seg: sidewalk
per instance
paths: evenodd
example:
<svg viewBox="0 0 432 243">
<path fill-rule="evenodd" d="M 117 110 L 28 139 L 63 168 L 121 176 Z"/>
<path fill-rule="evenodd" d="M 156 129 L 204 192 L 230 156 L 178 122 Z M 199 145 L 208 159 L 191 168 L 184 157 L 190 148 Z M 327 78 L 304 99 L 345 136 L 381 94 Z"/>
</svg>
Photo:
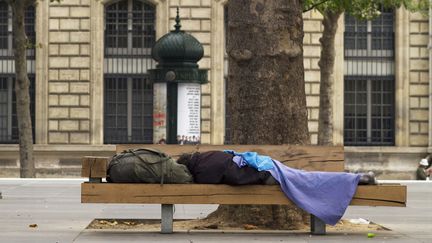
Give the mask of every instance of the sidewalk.
<svg viewBox="0 0 432 243">
<path fill-rule="evenodd" d="M 100 231 L 85 230 L 86 226 L 95 218 L 160 218 L 160 205 L 126 205 L 80 204 L 80 183 L 85 180 L 77 179 L 0 179 L 0 187 L 3 197 L 0 201 L 0 242 L 81 242 L 195 242 L 339 242 L 432 242 L 432 182 L 403 181 L 408 187 L 408 206 L 404 208 L 380 207 L 366 207 L 350 206 L 343 218 L 365 218 L 392 230 L 378 233 L 375 238 L 368 239 L 365 232 L 348 234 L 344 233 L 331 233 L 325 236 L 312 236 L 307 233 L 220 233 L 209 232 L 189 233 L 176 233 L 169 235 L 148 232 Z M 208 213 L 214 210 L 217 206 L 207 205 L 176 205 L 175 218 L 192 218 L 203 217 Z M 32 224 L 37 224 L 36 229 L 28 226 Z"/>
</svg>

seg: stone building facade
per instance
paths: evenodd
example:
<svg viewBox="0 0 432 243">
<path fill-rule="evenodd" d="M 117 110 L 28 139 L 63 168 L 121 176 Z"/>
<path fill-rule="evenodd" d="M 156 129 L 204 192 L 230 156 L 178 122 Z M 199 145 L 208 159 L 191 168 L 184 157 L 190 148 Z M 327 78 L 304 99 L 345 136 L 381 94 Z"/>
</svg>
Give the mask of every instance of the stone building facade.
<svg viewBox="0 0 432 243">
<path fill-rule="evenodd" d="M 117 0 L 65 0 L 60 3 L 51 3 L 47 0 L 41 0 L 35 8 L 36 43 L 41 47 L 36 49 L 35 70 L 35 152 L 39 176 L 48 176 L 59 169 L 66 175 L 73 175 L 79 166 L 79 158 L 83 155 L 112 155 L 116 148 L 104 139 L 104 128 L 106 118 L 104 116 L 104 76 L 107 72 L 106 62 L 105 33 L 107 29 L 107 6 L 121 2 Z M 351 171 L 364 170 L 376 170 L 382 178 L 397 178 L 402 179 L 413 178 L 415 168 L 419 159 L 430 152 L 432 141 L 430 120 L 432 111 L 429 45 L 431 32 L 428 17 L 398 9 L 393 15 L 395 49 L 394 58 L 394 142 L 389 146 L 345 146 L 347 166 Z M 176 7 L 180 7 L 182 29 L 192 34 L 204 45 L 204 56 L 199 63 L 200 68 L 209 69 L 209 83 L 202 86 L 201 113 L 201 143 L 223 144 L 225 137 L 225 90 L 226 58 L 224 49 L 225 33 L 225 12 L 224 7 L 228 0 L 147 0 L 144 2 L 154 9 L 154 30 L 156 39 L 173 29 Z M 312 11 L 304 14 L 304 61 L 309 127 L 312 144 L 317 142 L 320 74 L 318 63 L 320 51 L 319 39 L 323 28 L 320 13 Z M 338 145 L 344 145 L 344 61 L 344 20 L 343 16 L 340 20 L 336 41 L 336 52 L 335 79 L 333 102 L 334 120 L 334 142 Z M 18 175 L 18 145 L 4 143 L 0 147 L 0 176 Z M 128 6 L 132 6 L 134 0 L 123 0 Z M 123 23 L 118 19 L 115 24 L 119 25 Z M 117 71 L 118 75 L 128 75 Z"/>
</svg>

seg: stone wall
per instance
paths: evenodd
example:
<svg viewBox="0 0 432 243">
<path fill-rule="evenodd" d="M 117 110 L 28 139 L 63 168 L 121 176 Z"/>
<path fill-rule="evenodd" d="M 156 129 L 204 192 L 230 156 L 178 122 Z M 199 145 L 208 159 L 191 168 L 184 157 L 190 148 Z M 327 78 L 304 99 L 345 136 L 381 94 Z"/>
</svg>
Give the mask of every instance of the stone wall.
<svg viewBox="0 0 432 243">
<path fill-rule="evenodd" d="M 173 29 L 173 25 L 175 24 L 174 20 L 176 16 L 176 9 L 178 5 L 180 8 L 180 13 L 182 30 L 186 31 L 191 34 L 200 41 L 204 49 L 204 56 L 200 61 L 198 66 L 202 69 L 210 69 L 211 67 L 210 49 L 211 45 L 211 8 L 212 0 L 171 0 L 169 8 L 170 30 Z M 202 86 L 201 115 L 201 143 L 210 143 L 211 135 L 211 85 L 209 83 Z M 208 76 L 211 77 L 211 70 L 209 70 Z M 208 80 L 211 82 L 215 82 L 215 80 Z"/>
<path fill-rule="evenodd" d="M 36 141 L 40 144 L 50 144 L 37 153 L 37 166 L 39 170 L 69 168 L 73 164 L 75 172 L 79 169 L 79 157 L 83 155 L 91 155 L 93 150 L 100 151 L 110 146 L 91 147 L 87 145 L 101 145 L 103 141 L 103 46 L 103 5 L 111 0 L 63 0 L 60 4 L 43 1 L 38 5 L 37 35 L 44 47 L 37 49 L 37 88 L 38 96 L 36 100 Z M 403 133 L 397 147 L 383 152 L 374 147 L 361 148 L 347 147 L 347 168 L 351 170 L 380 170 L 387 179 L 386 171 L 394 171 L 394 178 L 412 178 L 418 159 L 426 154 L 428 145 L 429 115 L 429 99 L 428 18 L 417 14 L 409 14 L 407 20 L 399 18 L 399 28 L 404 28 L 397 39 L 407 38 L 407 45 L 396 46 L 396 54 L 407 53 L 399 59 L 406 59 L 406 66 L 402 61 L 396 70 L 397 84 L 406 102 L 399 98 L 396 102 L 398 116 L 396 124 L 407 124 L 397 127 L 396 134 Z M 204 56 L 200 63 L 200 67 L 209 69 L 209 84 L 202 86 L 201 137 L 203 143 L 222 143 L 224 134 L 224 49 L 223 6 L 229 0 L 148 0 L 157 6 L 157 15 L 156 28 L 158 38 L 173 29 L 176 7 L 180 6 L 180 15 L 182 19 L 182 29 L 194 35 L 204 46 Z M 304 60 L 309 128 L 312 144 L 317 142 L 320 73 L 318 63 L 320 52 L 319 39 L 322 31 L 321 16 L 316 12 L 304 13 Z M 339 52 L 335 73 L 337 80 L 335 87 L 334 116 L 339 120 L 335 124 L 335 133 L 339 145 L 342 141 L 343 125 L 343 56 Z M 0 150 L 0 165 L 3 169 L 17 172 L 18 146 L 1 145 Z M 343 36 L 343 26 L 341 21 L 337 40 L 342 44 Z M 71 153 L 62 151 L 72 147 L 75 152 Z M 409 72 L 405 77 L 397 74 Z M 401 175 L 408 172 L 408 177 Z M 53 146 L 58 146 L 51 152 Z"/>
<path fill-rule="evenodd" d="M 51 3 L 49 9 L 49 34 L 48 61 L 49 65 L 48 76 L 48 143 L 55 144 L 89 144 L 91 139 L 91 127 L 92 113 L 90 93 L 92 89 L 102 89 L 101 85 L 90 84 L 90 22 L 90 0 L 65 0 L 61 4 Z M 182 28 L 196 37 L 204 45 L 204 57 L 199 63 L 201 68 L 209 69 L 209 79 L 210 83 L 202 86 L 202 108 L 201 115 L 202 143 L 208 143 L 221 140 L 211 138 L 224 136 L 223 126 L 213 123 L 217 117 L 224 116 L 223 105 L 223 99 L 213 97 L 219 96 L 223 86 L 223 74 L 217 75 L 212 72 L 223 72 L 219 67 L 223 65 L 222 61 L 213 57 L 214 49 L 223 52 L 223 45 L 214 40 L 222 33 L 213 30 L 220 30 L 223 25 L 223 18 L 215 20 L 216 7 L 221 8 L 228 1 L 194 0 L 172 0 L 167 2 L 168 27 L 165 29 L 171 29 L 176 15 L 176 7 L 181 6 L 180 15 L 182 19 Z M 428 96 L 428 55 L 427 51 L 428 37 L 428 18 L 417 14 L 410 14 L 409 36 L 409 85 L 409 146 L 428 146 L 428 109 L 429 105 Z M 319 39 L 323 28 L 321 22 L 322 16 L 314 10 L 304 14 L 304 51 L 305 85 L 311 141 L 314 145 L 317 140 L 319 101 L 319 84 L 320 74 L 318 64 L 320 53 L 320 46 Z M 343 110 L 335 110 L 335 117 L 343 116 Z M 338 130 L 343 130 L 342 125 L 335 124 Z M 159 37 L 165 33 L 158 33 Z M 94 61 L 99 59 L 92 57 Z M 405 70 L 395 70 L 400 72 Z"/>
<path fill-rule="evenodd" d="M 419 147 L 418 148 L 410 147 L 345 147 L 345 170 L 352 172 L 362 172 L 373 171 L 379 179 L 416 180 L 416 171 L 419 161 L 427 155 L 427 149 Z"/>
<path fill-rule="evenodd" d="M 61 4 L 55 3 L 49 4 L 49 22 L 48 61 L 48 108 L 47 112 L 48 126 L 48 137 L 47 142 L 51 144 L 89 144 L 96 127 L 91 128 L 92 113 L 101 111 L 93 111 L 91 104 L 90 93 L 92 89 L 102 89 L 101 84 L 91 86 L 90 79 L 90 61 L 99 60 L 90 54 L 91 23 L 90 19 L 94 17 L 90 10 L 90 0 L 64 0 Z M 223 85 L 223 72 L 220 68 L 224 61 L 213 57 L 215 50 L 223 53 L 223 44 L 214 41 L 222 34 L 223 18 L 215 20 L 223 7 L 227 0 L 218 1 L 206 0 L 181 0 L 161 1 L 153 0 L 157 4 L 167 4 L 167 9 L 160 8 L 157 10 L 169 12 L 159 16 L 167 16 L 167 26 L 161 29 L 171 29 L 176 15 L 176 7 L 180 5 L 180 13 L 182 20 L 182 28 L 196 37 L 204 45 L 204 57 L 199 63 L 201 68 L 209 69 L 209 84 L 203 85 L 202 90 L 202 141 L 206 144 L 216 140 L 211 137 L 221 137 L 224 132 L 223 127 L 213 123 L 217 117 L 224 116 L 223 105 L 223 99 L 214 96 L 220 96 Z M 409 133 L 406 137 L 408 143 L 398 142 L 410 146 L 428 146 L 429 89 L 428 36 L 428 18 L 419 14 L 409 14 L 409 48 L 409 96 L 407 122 Z M 317 142 L 319 99 L 319 82 L 320 76 L 318 64 L 320 49 L 319 39 L 323 28 L 321 24 L 322 16 L 313 10 L 304 14 L 304 60 L 309 128 L 312 144 Z M 333 115 L 337 117 L 344 116 L 340 109 Z M 406 111 L 406 106 L 400 109 L 399 113 Z M 395 72 L 407 72 L 399 68 Z M 218 91 L 212 89 L 218 86 Z M 158 33 L 159 37 L 165 33 Z M 214 73 L 221 72 L 219 76 Z M 219 12 L 214 9 L 219 8 Z"/>
<path fill-rule="evenodd" d="M 53 144 L 89 144 L 90 140 L 90 47 L 90 0 L 66 0 L 59 3 L 51 3 L 49 7 L 49 24 L 48 69 L 48 143 Z"/>
<path fill-rule="evenodd" d="M 409 52 L 410 59 L 409 72 L 410 85 L 409 92 L 409 136 L 410 134 L 409 143 L 410 146 L 428 146 L 428 140 L 429 126 L 428 122 L 429 112 L 429 58 L 428 51 L 429 33 L 428 17 L 420 14 L 410 14 L 409 34 L 410 32 L 409 43 L 410 47 Z M 400 70 L 404 72 L 408 70 Z"/>
</svg>

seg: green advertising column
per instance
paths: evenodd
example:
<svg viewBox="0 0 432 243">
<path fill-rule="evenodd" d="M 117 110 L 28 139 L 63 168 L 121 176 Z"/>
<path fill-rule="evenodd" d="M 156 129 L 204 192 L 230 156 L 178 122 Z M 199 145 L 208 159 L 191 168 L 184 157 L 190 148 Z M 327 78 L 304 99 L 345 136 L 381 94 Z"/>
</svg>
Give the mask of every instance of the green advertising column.
<svg viewBox="0 0 432 243">
<path fill-rule="evenodd" d="M 201 96 L 201 84 L 207 83 L 207 70 L 199 69 L 197 62 L 203 57 L 204 51 L 200 42 L 191 35 L 181 30 L 179 11 L 177 7 L 177 13 L 175 29 L 169 33 L 161 37 L 155 44 L 152 50 L 152 56 L 158 63 L 155 69 L 149 70 L 150 77 L 154 84 L 154 137 L 155 143 L 165 139 L 168 144 L 195 144 L 200 142 L 200 118 Z"/>
</svg>

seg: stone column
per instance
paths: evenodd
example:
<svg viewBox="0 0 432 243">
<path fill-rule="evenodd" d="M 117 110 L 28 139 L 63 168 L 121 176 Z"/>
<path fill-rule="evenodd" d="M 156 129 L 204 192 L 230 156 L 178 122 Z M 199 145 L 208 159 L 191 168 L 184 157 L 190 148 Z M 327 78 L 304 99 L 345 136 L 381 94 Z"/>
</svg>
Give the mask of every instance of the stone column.
<svg viewBox="0 0 432 243">
<path fill-rule="evenodd" d="M 318 65 L 321 47 L 319 40 L 322 35 L 323 28 L 322 21 L 322 16 L 318 11 L 312 10 L 314 11 L 309 11 L 303 14 L 304 22 L 304 36 L 303 40 L 304 48 L 304 65 L 305 89 L 308 114 L 308 126 L 312 145 L 317 143 L 318 131 L 319 104 L 320 86 L 320 69 Z"/>
<path fill-rule="evenodd" d="M 429 42 L 428 46 L 429 54 L 429 60 L 428 58 L 429 64 L 429 127 L 429 131 L 428 138 L 429 136 L 428 143 L 428 151 L 432 153 L 432 71 L 431 73 L 432 67 L 432 7 L 429 7 L 429 23 L 428 21 L 429 27 Z"/>
<path fill-rule="evenodd" d="M 49 29 L 48 24 L 49 19 L 48 15 L 49 7 L 49 1 L 40 1 L 36 7 L 36 43 L 40 44 L 41 48 L 36 48 L 36 93 L 35 97 L 36 107 L 36 111 L 35 115 L 36 121 L 33 125 L 35 128 L 35 138 L 36 144 L 48 144 L 48 71 L 48 33 Z"/>
<path fill-rule="evenodd" d="M 344 15 L 342 14 L 339 19 L 338 24 L 338 28 L 335 39 L 335 48 L 336 46 L 335 55 L 334 77 L 333 92 L 334 90 L 332 103 L 333 109 L 333 145 L 343 145 L 344 139 L 344 81 L 344 50 L 343 46 L 344 36 Z"/>
<path fill-rule="evenodd" d="M 409 12 L 403 8 L 396 10 L 395 35 L 395 101 L 395 142 L 396 146 L 409 146 L 409 114 L 408 110 L 409 104 L 409 87 L 410 83 L 408 70 L 410 58 L 409 47 Z"/>
<path fill-rule="evenodd" d="M 409 67 L 404 67 L 404 71 L 409 70 L 409 111 L 409 142 L 408 146 L 419 147 L 427 147 L 429 144 L 429 88 L 429 53 L 428 49 L 429 37 L 428 17 L 423 15 L 420 13 L 409 13 L 409 39 Z"/>
<path fill-rule="evenodd" d="M 48 143 L 53 144 L 90 144 L 90 0 L 83 0 L 79 1 L 69 0 L 61 3 L 51 3 L 49 11 L 49 61 L 48 92 Z"/>
</svg>

